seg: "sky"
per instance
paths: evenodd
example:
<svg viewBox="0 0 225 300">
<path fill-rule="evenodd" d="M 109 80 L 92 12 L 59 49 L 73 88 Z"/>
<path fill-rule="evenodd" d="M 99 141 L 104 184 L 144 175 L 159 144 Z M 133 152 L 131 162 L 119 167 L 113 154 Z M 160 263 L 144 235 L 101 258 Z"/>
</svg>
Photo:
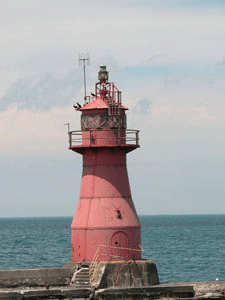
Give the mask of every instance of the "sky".
<svg viewBox="0 0 225 300">
<path fill-rule="evenodd" d="M 87 93 L 93 92 L 100 64 L 106 64 L 110 78 L 122 92 L 122 103 L 129 108 L 128 117 L 128 129 L 140 129 L 140 148 L 128 154 L 127 162 L 132 195 L 138 214 L 204 214 L 225 213 L 225 61 L 225 2 L 221 0 L 119 0 L 110 1 L 104 0 L 37 0 L 1 0 L 0 5 L 0 171 L 0 217 L 67 216 L 73 216 L 78 202 L 82 168 L 82 157 L 68 150 L 67 128 L 65 124 L 69 122 L 72 130 L 80 130 L 80 114 L 73 109 L 73 103 L 82 102 L 84 93 L 82 68 L 78 62 L 79 55 L 90 54 L 91 63 L 87 67 Z"/>
</svg>

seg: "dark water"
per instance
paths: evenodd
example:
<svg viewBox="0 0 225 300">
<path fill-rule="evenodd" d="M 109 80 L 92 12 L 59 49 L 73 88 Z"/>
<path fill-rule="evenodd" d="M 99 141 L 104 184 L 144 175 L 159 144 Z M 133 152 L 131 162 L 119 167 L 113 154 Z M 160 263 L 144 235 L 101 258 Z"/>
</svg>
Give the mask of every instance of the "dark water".
<svg viewBox="0 0 225 300">
<path fill-rule="evenodd" d="M 161 282 L 182 281 L 213 281 L 217 278 L 224 281 L 225 279 L 225 215 L 188 215 L 186 216 L 141 216 L 140 219 L 142 226 L 142 246 L 144 249 L 143 258 L 151 259 L 157 264 L 160 280 Z M 0 269 L 30 268 L 45 267 L 60 267 L 70 260 L 70 226 L 72 219 L 71 217 L 50 217 L 48 218 L 16 218 L 0 219 Z"/>
</svg>

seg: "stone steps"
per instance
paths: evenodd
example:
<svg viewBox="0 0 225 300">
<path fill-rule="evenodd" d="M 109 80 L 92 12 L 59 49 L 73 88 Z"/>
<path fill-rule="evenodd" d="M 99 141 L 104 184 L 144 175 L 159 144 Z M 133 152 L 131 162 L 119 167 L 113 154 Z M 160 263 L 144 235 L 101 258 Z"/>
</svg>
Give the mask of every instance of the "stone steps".
<svg viewBox="0 0 225 300">
<path fill-rule="evenodd" d="M 90 280 L 89 271 L 89 267 L 81 267 L 81 269 L 80 269 L 76 272 L 74 277 L 72 283 L 76 288 L 89 288 L 90 286 Z"/>
</svg>

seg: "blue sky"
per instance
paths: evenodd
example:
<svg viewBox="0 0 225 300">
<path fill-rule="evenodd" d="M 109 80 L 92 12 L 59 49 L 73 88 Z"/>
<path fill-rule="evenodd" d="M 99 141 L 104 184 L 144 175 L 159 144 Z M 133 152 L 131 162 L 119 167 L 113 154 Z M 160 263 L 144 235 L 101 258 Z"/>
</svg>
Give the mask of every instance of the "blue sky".
<svg viewBox="0 0 225 300">
<path fill-rule="evenodd" d="M 0 217 L 45 216 L 73 215 L 78 201 L 82 161 L 80 156 L 73 153 L 67 149 L 68 138 L 65 123 L 70 122 L 72 129 L 80 129 L 79 113 L 75 112 L 72 106 L 76 101 L 81 102 L 83 95 L 83 80 L 82 69 L 77 62 L 79 53 L 90 53 L 91 65 L 87 67 L 87 93 L 93 92 L 99 65 L 106 64 L 110 74 L 110 79 L 122 90 L 123 102 L 130 109 L 128 113 L 128 128 L 141 130 L 141 148 L 128 155 L 128 167 L 133 199 L 139 214 L 225 213 L 224 199 L 225 193 L 225 120 L 225 91 L 224 87 L 225 67 L 225 5 L 223 1 L 164 1 L 138 0 L 102 1 L 54 0 L 44 1 L 13 0 L 0 2 L 0 84 L 0 163 L 1 167 L 0 180 Z"/>
</svg>

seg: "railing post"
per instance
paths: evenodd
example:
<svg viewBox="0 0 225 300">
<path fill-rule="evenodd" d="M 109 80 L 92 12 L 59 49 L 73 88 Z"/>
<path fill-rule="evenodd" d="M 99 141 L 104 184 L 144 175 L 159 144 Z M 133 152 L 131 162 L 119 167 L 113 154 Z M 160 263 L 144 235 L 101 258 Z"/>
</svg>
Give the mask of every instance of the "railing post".
<svg viewBox="0 0 225 300">
<path fill-rule="evenodd" d="M 72 132 L 68 132 L 69 138 L 69 144 L 71 148 L 72 146 Z"/>
<path fill-rule="evenodd" d="M 136 134 L 136 145 L 139 146 L 139 131 L 137 129 Z"/>
</svg>

